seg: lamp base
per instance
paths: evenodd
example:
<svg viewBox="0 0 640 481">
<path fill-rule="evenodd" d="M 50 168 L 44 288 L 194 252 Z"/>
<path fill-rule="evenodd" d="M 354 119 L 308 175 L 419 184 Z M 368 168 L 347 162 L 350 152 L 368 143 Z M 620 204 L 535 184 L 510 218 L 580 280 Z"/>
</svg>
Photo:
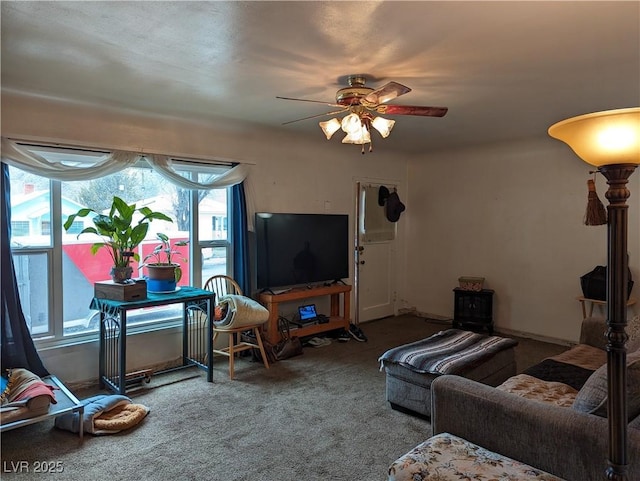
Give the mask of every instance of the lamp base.
<svg viewBox="0 0 640 481">
<path fill-rule="evenodd" d="M 627 185 L 628 179 L 637 167 L 635 164 L 613 164 L 600 167 L 600 171 L 607 180 L 609 188 L 605 195 L 609 202 L 608 209 L 608 247 L 607 298 L 607 340 L 608 392 L 607 409 L 609 420 L 609 465 L 606 471 L 606 479 L 616 481 L 626 481 L 627 453 L 627 392 L 626 343 L 628 336 L 625 331 L 626 323 L 628 268 L 627 242 L 628 208 L 626 202 L 630 195 Z"/>
</svg>

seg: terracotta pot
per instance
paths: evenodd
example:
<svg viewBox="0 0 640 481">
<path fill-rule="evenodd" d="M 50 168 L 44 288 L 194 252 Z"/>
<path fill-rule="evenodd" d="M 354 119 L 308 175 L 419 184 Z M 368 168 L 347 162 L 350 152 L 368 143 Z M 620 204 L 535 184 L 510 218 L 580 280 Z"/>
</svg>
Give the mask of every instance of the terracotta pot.
<svg viewBox="0 0 640 481">
<path fill-rule="evenodd" d="M 110 272 L 111 277 L 114 282 L 121 283 L 131 278 L 133 270 L 131 266 L 123 267 L 119 267 L 113 266 Z"/>
</svg>

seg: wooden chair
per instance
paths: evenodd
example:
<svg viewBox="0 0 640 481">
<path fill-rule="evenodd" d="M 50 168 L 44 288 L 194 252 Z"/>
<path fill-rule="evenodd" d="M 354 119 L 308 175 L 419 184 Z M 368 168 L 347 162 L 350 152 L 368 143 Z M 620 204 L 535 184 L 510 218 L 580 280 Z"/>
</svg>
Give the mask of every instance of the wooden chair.
<svg viewBox="0 0 640 481">
<path fill-rule="evenodd" d="M 265 368 L 269 369 L 269 364 L 262 340 L 260 331 L 264 321 L 258 324 L 252 323 L 248 323 L 238 316 L 228 325 L 217 325 L 213 322 L 213 340 L 214 346 L 213 353 L 229 357 L 229 373 L 230 379 L 234 379 L 234 359 L 236 354 L 243 351 L 255 348 L 259 349 Z M 215 275 L 208 279 L 204 285 L 204 289 L 215 292 L 217 303 L 222 296 L 229 295 L 243 295 L 241 288 L 233 278 L 225 275 Z M 228 334 L 229 340 L 229 346 L 221 349 L 215 349 L 215 342 L 220 334 Z M 241 334 L 246 331 L 252 331 L 256 339 L 256 343 L 241 340 Z"/>
</svg>

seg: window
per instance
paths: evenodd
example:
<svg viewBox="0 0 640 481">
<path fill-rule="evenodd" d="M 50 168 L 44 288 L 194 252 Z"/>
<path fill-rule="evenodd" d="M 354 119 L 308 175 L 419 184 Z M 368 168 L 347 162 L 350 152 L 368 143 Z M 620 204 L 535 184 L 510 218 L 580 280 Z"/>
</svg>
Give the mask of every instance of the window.
<svg viewBox="0 0 640 481">
<path fill-rule="evenodd" d="M 188 260 L 183 266 L 182 285 L 201 285 L 212 275 L 231 271 L 231 237 L 227 231 L 229 211 L 227 189 L 189 190 L 176 186 L 155 172 L 143 161 L 120 172 L 89 181 L 67 182 L 52 181 L 10 166 L 12 221 L 11 244 L 23 309 L 32 336 L 39 342 L 53 342 L 97 335 L 99 312 L 89 309 L 95 282 L 108 279 L 112 261 L 105 249 L 99 249 L 96 255 L 91 254 L 91 245 L 101 239 L 91 234 L 78 235 L 85 227 L 92 226 L 91 217 L 77 218 L 68 232 L 61 228 L 68 216 L 87 206 L 99 212 L 109 208 L 114 194 L 129 202 L 168 214 L 174 222 L 152 221 L 146 240 L 138 247 L 142 258 L 158 244 L 156 234 L 161 231 L 173 239 L 190 239 L 190 245 L 181 251 Z M 76 165 L 90 163 L 109 153 L 49 147 L 30 148 L 49 160 Z M 128 313 L 128 325 L 143 328 L 180 317 L 180 305 L 174 305 Z M 179 174 L 193 180 L 205 179 L 215 172 L 211 166 L 172 159 Z M 134 264 L 134 278 L 145 274 Z M 218 175 L 229 166 L 214 166 Z"/>
<path fill-rule="evenodd" d="M 20 298 L 27 325 L 33 337 L 52 335 L 53 331 L 48 321 L 50 312 L 50 303 L 48 299 L 49 285 L 50 257 L 49 252 L 30 251 L 30 252 L 23 251 L 13 256 Z"/>
<path fill-rule="evenodd" d="M 83 230 L 84 226 L 84 222 L 80 221 L 74 221 L 67 231 L 65 231 L 69 234 L 78 234 Z"/>
<path fill-rule="evenodd" d="M 15 235 L 21 237 L 30 235 L 29 225 L 30 225 L 28 221 L 12 221 L 11 224 L 12 231 Z"/>
<path fill-rule="evenodd" d="M 396 223 L 389 222 L 385 214 L 385 208 L 379 204 L 379 189 L 382 187 L 388 192 L 388 188 L 378 185 L 363 185 L 360 192 L 359 203 L 360 216 L 359 223 L 359 233 L 361 241 L 369 243 L 385 242 L 394 240 L 396 235 Z"/>
</svg>

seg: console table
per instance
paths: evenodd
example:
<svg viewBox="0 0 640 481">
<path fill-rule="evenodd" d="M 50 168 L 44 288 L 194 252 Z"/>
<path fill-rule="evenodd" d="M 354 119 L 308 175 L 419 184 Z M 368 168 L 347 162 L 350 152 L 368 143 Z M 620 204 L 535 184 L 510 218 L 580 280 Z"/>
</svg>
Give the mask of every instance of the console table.
<svg viewBox="0 0 640 481">
<path fill-rule="evenodd" d="M 127 312 L 131 310 L 179 303 L 183 303 L 183 364 L 179 368 L 189 367 L 194 365 L 207 370 L 207 381 L 212 383 L 212 350 L 213 326 L 210 321 L 213 317 L 214 300 L 215 294 L 210 291 L 193 287 L 182 286 L 175 293 L 161 294 L 147 293 L 147 299 L 132 301 L 117 301 L 108 299 L 94 298 L 90 307 L 100 311 L 99 355 L 99 377 L 100 387 L 107 387 L 117 393 L 125 395 L 127 385 L 145 379 L 149 379 L 150 373 L 146 371 L 138 371 L 126 374 L 126 360 Z"/>
<path fill-rule="evenodd" d="M 348 330 L 350 322 L 350 294 L 352 287 L 348 285 L 337 284 L 326 286 L 319 286 L 308 288 L 296 288 L 280 294 L 260 293 L 259 298 L 260 302 L 269 310 L 269 318 L 267 328 L 267 339 L 272 343 L 276 343 L 281 339 L 278 330 L 279 306 L 280 303 L 330 295 L 330 315 L 328 323 L 319 323 L 291 329 L 292 335 L 302 337 L 341 328 Z M 340 301 L 342 297 L 342 313 L 340 313 Z"/>
</svg>

